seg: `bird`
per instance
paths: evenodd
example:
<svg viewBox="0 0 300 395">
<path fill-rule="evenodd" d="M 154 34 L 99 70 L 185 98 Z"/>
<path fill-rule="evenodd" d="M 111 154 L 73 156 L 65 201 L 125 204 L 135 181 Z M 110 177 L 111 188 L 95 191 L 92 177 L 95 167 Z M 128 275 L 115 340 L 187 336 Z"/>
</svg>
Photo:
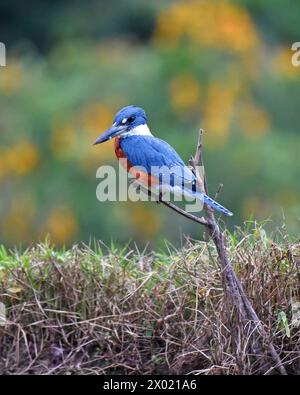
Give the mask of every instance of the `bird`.
<svg viewBox="0 0 300 395">
<path fill-rule="evenodd" d="M 137 180 L 141 184 L 154 187 L 160 190 L 168 190 L 174 194 L 179 194 L 197 199 L 226 216 L 231 216 L 234 214 L 210 197 L 197 187 L 197 180 L 195 175 L 191 170 L 184 162 L 172 146 L 165 141 L 154 136 L 149 129 L 147 116 L 143 108 L 134 105 L 130 105 L 123 108 L 116 113 L 112 126 L 98 137 L 95 141 L 94 145 L 101 144 L 109 140 L 114 139 L 114 145 L 116 157 Z"/>
</svg>

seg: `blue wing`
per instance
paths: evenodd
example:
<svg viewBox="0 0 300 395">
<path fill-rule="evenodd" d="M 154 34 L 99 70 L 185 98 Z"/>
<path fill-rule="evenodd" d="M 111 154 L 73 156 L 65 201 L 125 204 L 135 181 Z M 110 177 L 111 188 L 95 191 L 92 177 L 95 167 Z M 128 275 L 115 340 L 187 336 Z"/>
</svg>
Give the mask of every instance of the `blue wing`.
<svg viewBox="0 0 300 395">
<path fill-rule="evenodd" d="M 186 184 L 195 182 L 195 177 L 191 170 L 187 167 L 174 149 L 166 142 L 152 136 L 140 136 L 131 136 L 121 139 L 120 145 L 128 160 L 133 166 L 142 167 L 146 169 L 147 173 L 159 178 L 164 175 L 162 170 L 153 169 L 153 167 L 166 167 L 167 169 L 171 169 L 171 185 L 182 185 L 183 181 Z"/>
</svg>

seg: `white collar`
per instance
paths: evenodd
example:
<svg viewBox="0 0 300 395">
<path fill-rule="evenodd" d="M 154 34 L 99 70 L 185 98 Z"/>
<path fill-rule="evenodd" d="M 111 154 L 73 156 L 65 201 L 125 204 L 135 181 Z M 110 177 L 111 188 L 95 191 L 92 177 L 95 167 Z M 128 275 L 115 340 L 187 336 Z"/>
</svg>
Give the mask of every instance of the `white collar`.
<svg viewBox="0 0 300 395">
<path fill-rule="evenodd" d="M 138 126 L 123 134 L 122 133 L 122 137 L 137 136 L 152 136 L 152 134 L 149 129 L 147 125 L 148 124 L 141 124 L 143 125 L 138 125 Z"/>
</svg>

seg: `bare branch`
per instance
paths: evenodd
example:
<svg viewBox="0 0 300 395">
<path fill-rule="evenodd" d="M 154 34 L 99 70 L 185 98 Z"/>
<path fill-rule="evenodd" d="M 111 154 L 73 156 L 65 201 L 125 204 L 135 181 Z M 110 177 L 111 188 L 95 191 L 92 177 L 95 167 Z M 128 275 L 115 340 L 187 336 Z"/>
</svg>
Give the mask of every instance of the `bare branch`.
<svg viewBox="0 0 300 395">
<path fill-rule="evenodd" d="M 276 365 L 272 366 L 270 362 L 266 360 L 264 367 L 261 363 L 261 370 L 265 372 L 268 365 L 267 373 L 277 368 L 282 375 L 287 375 L 286 371 L 276 350 L 257 315 L 250 301 L 246 295 L 240 282 L 233 268 L 226 252 L 225 241 L 224 235 L 220 230 L 214 215 L 214 211 L 209 205 L 204 205 L 207 216 L 207 220 L 203 218 L 199 218 L 186 212 L 175 205 L 169 202 L 162 201 L 160 196 L 160 201 L 165 205 L 187 218 L 199 223 L 207 228 L 210 236 L 214 243 L 220 260 L 223 276 L 223 286 L 228 302 L 232 301 L 238 313 L 240 319 L 243 324 L 243 329 L 245 332 L 247 327 L 251 329 L 251 337 L 250 346 L 253 354 L 260 363 L 264 358 L 264 350 L 266 346 Z M 197 179 L 198 184 L 202 186 L 206 194 L 208 194 L 207 181 L 205 171 L 202 180 L 197 172 L 197 166 L 204 166 L 202 151 L 203 139 L 203 130 L 199 129 L 198 139 L 195 156 L 191 158 L 189 162 Z M 218 196 L 223 186 L 221 183 L 215 196 Z M 238 344 L 238 339 L 235 343 Z"/>
<path fill-rule="evenodd" d="M 163 199 L 161 194 L 159 194 L 157 203 L 161 203 L 168 207 L 179 214 L 195 222 L 207 227 L 208 223 L 205 218 L 201 217 L 198 217 L 192 214 L 191 214 L 172 203 L 164 200 Z M 143 193 L 148 194 L 149 197 L 151 197 L 151 191 L 140 184 L 138 184 L 138 186 Z"/>
<path fill-rule="evenodd" d="M 207 227 L 208 225 L 208 223 L 205 218 L 201 218 L 189 213 L 182 209 L 172 203 L 164 201 L 160 198 L 159 201 L 160 202 L 171 209 L 183 216 L 189 219 L 202 225 Z"/>
</svg>

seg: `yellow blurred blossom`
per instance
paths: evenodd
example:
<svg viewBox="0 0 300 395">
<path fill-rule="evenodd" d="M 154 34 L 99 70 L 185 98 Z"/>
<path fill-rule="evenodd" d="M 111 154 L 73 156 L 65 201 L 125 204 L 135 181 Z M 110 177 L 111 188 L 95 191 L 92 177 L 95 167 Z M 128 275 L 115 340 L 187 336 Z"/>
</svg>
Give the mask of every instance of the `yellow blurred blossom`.
<svg viewBox="0 0 300 395">
<path fill-rule="evenodd" d="M 36 206 L 31 196 L 22 195 L 17 198 L 14 198 L 11 203 L 6 215 L 3 220 L 1 224 L 1 228 L 5 230 L 5 238 L 11 242 L 15 243 L 24 242 L 32 242 L 29 235 L 32 235 L 32 227 L 31 223 L 36 211 Z"/>
<path fill-rule="evenodd" d="M 90 104 L 82 111 L 80 116 L 83 130 L 86 136 L 86 149 L 83 157 L 80 161 L 81 167 L 86 171 L 90 172 L 97 164 L 99 165 L 108 161 L 114 157 L 114 144 L 113 140 L 104 143 L 96 147 L 91 145 L 95 139 L 102 133 L 111 126 L 114 116 L 115 110 L 111 108 L 107 105 L 99 102 Z"/>
<path fill-rule="evenodd" d="M 249 137 L 260 138 L 266 134 L 270 126 L 270 121 L 268 115 L 264 110 L 253 103 L 249 102 L 245 102 L 247 103 L 243 103 L 238 113 L 238 119 L 243 132 Z"/>
<path fill-rule="evenodd" d="M 212 82 L 208 88 L 208 94 L 206 103 L 204 107 L 203 120 L 201 125 L 206 131 L 206 143 L 211 146 L 217 146 L 225 143 L 229 135 L 230 125 L 233 115 L 235 98 L 236 96 L 236 90 L 231 88 L 230 86 L 225 86 Z"/>
<path fill-rule="evenodd" d="M 144 203 L 142 202 L 133 202 L 135 203 L 127 202 L 127 208 L 129 211 L 130 220 L 138 237 L 145 240 L 152 239 L 159 231 L 161 226 L 161 222 L 159 217 L 157 213 Z"/>
<path fill-rule="evenodd" d="M 1 225 L 2 228 L 5 229 L 5 238 L 10 241 L 15 243 L 27 241 L 28 240 L 28 236 L 30 233 L 29 225 L 27 221 L 23 216 L 18 213 L 9 213 L 5 218 Z"/>
<path fill-rule="evenodd" d="M 53 130 L 51 135 L 50 142 L 51 148 L 55 156 L 64 157 L 68 155 L 72 150 L 76 142 L 75 129 L 74 125 L 70 123 L 65 123 L 67 124 L 56 126 Z"/>
<path fill-rule="evenodd" d="M 39 159 L 39 154 L 37 149 L 35 145 L 28 141 L 21 141 L 15 145 L 10 149 L 6 151 L 5 158 L 6 163 L 9 170 L 19 175 L 24 175 L 30 172 L 37 166 Z"/>
<path fill-rule="evenodd" d="M 295 53 L 295 51 L 293 51 L 289 48 L 281 48 L 276 54 L 273 61 L 275 71 L 280 74 L 281 74 L 286 77 L 291 78 L 295 78 L 300 76 L 300 66 L 296 67 L 292 64 L 292 57 Z"/>
<path fill-rule="evenodd" d="M 101 133 L 111 126 L 114 116 L 114 110 L 102 103 L 93 103 L 83 109 L 81 117 L 83 121 L 84 132 L 87 133 L 91 140 L 95 140 L 99 135 Z"/>
<path fill-rule="evenodd" d="M 6 175 L 7 170 L 6 155 L 6 151 L 2 148 L 0 146 L 0 178 Z"/>
<path fill-rule="evenodd" d="M 191 75 L 186 74 L 176 76 L 170 83 L 169 89 L 171 104 L 175 111 L 180 111 L 184 112 L 198 107 L 200 99 L 200 87 L 198 82 L 196 78 Z"/>
<path fill-rule="evenodd" d="M 23 73 L 20 65 L 16 63 L 11 63 L 5 67 L 1 67 L 0 80 L 0 95 L 1 93 L 8 94 L 6 95 L 12 94 L 18 90 L 21 86 L 23 82 Z"/>
<path fill-rule="evenodd" d="M 53 209 L 48 218 L 42 233 L 45 234 L 49 233 L 52 241 L 56 243 L 61 244 L 69 242 L 74 236 L 78 230 L 78 224 L 76 219 L 74 215 L 71 210 L 67 207 L 63 206 L 64 207 L 57 207 Z"/>
<path fill-rule="evenodd" d="M 245 9 L 240 6 L 231 4 L 227 1 L 222 0 L 218 1 L 204 0 L 188 0 L 171 5 L 160 13 L 154 37 L 155 41 L 159 43 L 168 43 L 168 45 L 176 44 L 181 38 L 187 38 L 193 43 L 201 46 L 214 47 L 239 52 L 248 52 L 256 47 L 258 40 L 258 35 L 254 25 L 249 15 Z"/>
</svg>

